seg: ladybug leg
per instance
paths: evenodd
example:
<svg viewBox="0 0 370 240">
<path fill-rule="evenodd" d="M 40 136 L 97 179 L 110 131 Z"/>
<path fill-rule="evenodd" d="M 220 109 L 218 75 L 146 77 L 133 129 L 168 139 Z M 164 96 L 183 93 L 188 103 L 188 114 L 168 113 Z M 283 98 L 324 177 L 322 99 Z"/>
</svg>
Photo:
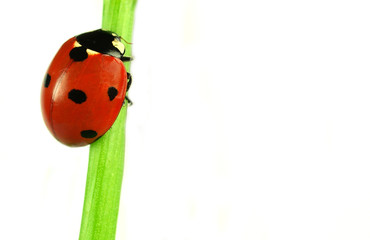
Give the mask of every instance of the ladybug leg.
<svg viewBox="0 0 370 240">
<path fill-rule="evenodd" d="M 119 59 L 123 62 L 128 62 L 133 60 L 133 57 L 123 56 Z"/>
<path fill-rule="evenodd" d="M 126 93 L 125 100 L 127 100 L 129 106 L 131 106 L 133 103 L 129 98 L 127 95 L 127 93 L 130 87 L 132 82 L 132 78 L 131 74 L 127 72 L 127 84 Z"/>
<path fill-rule="evenodd" d="M 132 82 L 132 78 L 131 74 L 127 72 L 127 87 L 126 92 L 129 90 Z"/>
<path fill-rule="evenodd" d="M 133 103 L 127 95 L 125 97 L 125 101 L 127 101 L 129 106 L 133 105 Z M 125 103 L 125 102 L 124 101 L 124 103 Z"/>
</svg>

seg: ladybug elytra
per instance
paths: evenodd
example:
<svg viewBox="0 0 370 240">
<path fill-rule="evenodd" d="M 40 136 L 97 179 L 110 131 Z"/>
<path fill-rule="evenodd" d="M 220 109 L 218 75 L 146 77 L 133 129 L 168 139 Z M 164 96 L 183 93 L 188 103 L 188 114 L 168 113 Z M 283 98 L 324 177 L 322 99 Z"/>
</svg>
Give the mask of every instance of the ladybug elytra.
<svg viewBox="0 0 370 240">
<path fill-rule="evenodd" d="M 116 119 L 126 98 L 130 102 L 126 95 L 126 93 L 131 83 L 131 75 L 126 72 L 123 62 L 132 61 L 131 57 L 124 56 L 125 48 L 121 41 L 119 36 L 112 32 L 99 29 L 91 32 L 84 33 L 70 39 L 62 45 L 50 65 L 45 76 L 42 87 L 41 98 L 41 104 L 43 117 L 47 127 L 54 137 L 61 142 L 69 146 L 83 146 L 92 143 L 108 131 Z"/>
</svg>

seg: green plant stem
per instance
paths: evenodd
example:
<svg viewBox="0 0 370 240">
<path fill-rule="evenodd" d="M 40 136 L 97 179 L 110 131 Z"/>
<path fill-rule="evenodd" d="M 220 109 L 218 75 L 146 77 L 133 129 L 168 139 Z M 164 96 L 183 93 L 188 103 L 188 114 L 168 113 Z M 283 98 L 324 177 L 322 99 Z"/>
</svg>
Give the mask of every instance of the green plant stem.
<svg viewBox="0 0 370 240">
<path fill-rule="evenodd" d="M 125 127 L 127 111 L 127 103 L 125 103 L 117 119 L 110 130 L 97 141 L 90 145 L 89 161 L 83 210 L 79 240 L 114 240 L 115 238 L 119 206 L 124 165 L 125 143 Z M 136 0 L 104 0 L 102 29 L 114 32 L 123 37 L 126 41 L 131 42 L 132 36 L 133 23 Z M 126 44 L 126 56 L 131 56 L 131 45 Z M 125 64 L 128 73 L 130 69 L 130 63 Z"/>
</svg>

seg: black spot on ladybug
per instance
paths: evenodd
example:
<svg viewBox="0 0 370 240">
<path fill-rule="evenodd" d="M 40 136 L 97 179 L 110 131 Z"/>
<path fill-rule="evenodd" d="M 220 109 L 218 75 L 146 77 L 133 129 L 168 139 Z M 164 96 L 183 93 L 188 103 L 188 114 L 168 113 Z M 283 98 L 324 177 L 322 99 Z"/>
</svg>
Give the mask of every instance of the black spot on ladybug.
<svg viewBox="0 0 370 240">
<path fill-rule="evenodd" d="M 74 102 L 78 104 L 80 104 L 86 101 L 87 97 L 85 93 L 83 91 L 75 89 L 72 89 L 68 94 L 68 98 Z"/>
<path fill-rule="evenodd" d="M 69 54 L 70 58 L 74 60 L 75 61 L 82 61 L 86 59 L 87 59 L 88 55 L 89 54 L 85 51 L 87 50 L 86 48 L 81 46 L 82 47 L 76 47 L 71 50 Z"/>
<path fill-rule="evenodd" d="M 118 90 L 114 87 L 109 87 L 108 90 L 108 95 L 111 102 L 117 95 L 118 93 Z"/>
<path fill-rule="evenodd" d="M 81 136 L 84 138 L 93 138 L 97 136 L 97 132 L 93 130 L 84 130 L 80 132 Z"/>
<path fill-rule="evenodd" d="M 51 76 L 48 74 L 46 74 L 44 80 L 44 86 L 46 89 L 49 85 L 51 80 Z"/>
</svg>

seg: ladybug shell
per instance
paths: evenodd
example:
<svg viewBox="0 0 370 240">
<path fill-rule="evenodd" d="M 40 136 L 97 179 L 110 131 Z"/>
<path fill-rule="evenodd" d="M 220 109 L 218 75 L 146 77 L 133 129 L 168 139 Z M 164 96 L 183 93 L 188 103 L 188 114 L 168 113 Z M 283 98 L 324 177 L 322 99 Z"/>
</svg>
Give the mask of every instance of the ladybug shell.
<svg viewBox="0 0 370 240">
<path fill-rule="evenodd" d="M 127 74 L 124 66 L 122 62 L 119 58 L 97 52 L 83 47 L 76 41 L 76 37 L 73 37 L 63 44 L 51 63 L 47 71 L 42 88 L 41 97 L 41 101 L 43 117 L 47 127 L 54 137 L 64 144 L 71 146 L 83 146 L 92 143 L 110 129 L 117 117 L 124 102 L 126 92 L 127 80 Z"/>
</svg>

